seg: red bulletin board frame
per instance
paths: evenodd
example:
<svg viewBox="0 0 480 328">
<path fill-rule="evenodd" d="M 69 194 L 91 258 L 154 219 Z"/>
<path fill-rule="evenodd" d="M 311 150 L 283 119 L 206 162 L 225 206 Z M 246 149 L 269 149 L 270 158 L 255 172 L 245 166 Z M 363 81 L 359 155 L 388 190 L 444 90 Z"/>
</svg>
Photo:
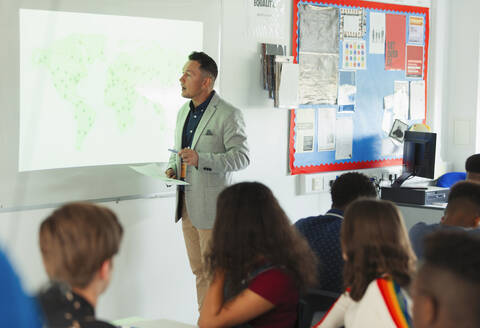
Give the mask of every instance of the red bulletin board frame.
<svg viewBox="0 0 480 328">
<path fill-rule="evenodd" d="M 411 6 L 356 0 L 293 0 L 293 21 L 292 54 L 294 57 L 294 62 L 298 64 L 298 2 L 304 2 L 312 4 L 332 5 L 370 9 L 377 10 L 382 10 L 386 12 L 400 12 L 412 14 L 424 14 L 426 18 L 425 21 L 425 56 L 423 70 L 423 79 L 425 82 L 425 118 L 427 111 L 427 77 L 429 38 L 429 12 L 430 8 L 426 7 Z M 323 172 L 334 171 L 351 170 L 389 166 L 402 165 L 402 159 L 361 161 L 346 163 L 337 163 L 325 164 L 297 167 L 294 166 L 295 154 L 295 111 L 290 109 L 289 153 L 289 167 L 291 175 Z"/>
</svg>

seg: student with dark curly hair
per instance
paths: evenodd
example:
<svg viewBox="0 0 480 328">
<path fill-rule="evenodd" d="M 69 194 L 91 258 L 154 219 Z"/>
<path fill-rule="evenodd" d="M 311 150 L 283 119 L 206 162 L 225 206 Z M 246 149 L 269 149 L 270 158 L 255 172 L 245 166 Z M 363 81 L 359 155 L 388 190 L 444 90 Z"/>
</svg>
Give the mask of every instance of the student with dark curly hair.
<svg viewBox="0 0 480 328">
<path fill-rule="evenodd" d="M 415 328 L 467 328 L 480 327 L 480 240 L 479 236 L 460 231 L 440 231 L 432 234 L 425 239 L 425 254 L 423 263 L 418 272 L 412 285 L 413 311 L 413 320 Z"/>
<path fill-rule="evenodd" d="M 213 230 L 211 249 L 206 258 L 206 262 L 213 279 L 208 290 L 200 315 L 198 323 L 200 327 L 230 327 L 246 323 L 251 327 L 294 327 L 297 316 L 297 306 L 300 291 L 314 284 L 316 263 L 308 244 L 292 226 L 288 218 L 269 188 L 258 182 L 245 182 L 228 187 L 218 196 L 216 218 Z"/>
<path fill-rule="evenodd" d="M 401 215 L 393 203 L 387 201 L 368 199 L 361 199 L 354 202 L 347 208 L 341 231 L 341 238 L 342 252 L 345 259 L 344 271 L 344 285 L 346 289 L 327 314 L 315 327 L 344 327 L 348 328 L 365 327 L 373 328 L 378 327 L 409 327 L 411 322 L 408 310 L 410 300 L 405 290 L 409 286 L 414 268 L 415 259 Z"/>
<path fill-rule="evenodd" d="M 342 275 L 343 262 L 340 244 L 340 230 L 343 219 L 343 215 L 346 208 L 349 204 L 359 197 L 376 197 L 376 190 L 374 185 L 370 178 L 361 173 L 355 172 L 350 172 L 340 175 L 334 182 L 331 189 L 332 208 L 324 215 L 313 216 L 301 219 L 296 222 L 295 226 L 298 230 L 307 240 L 310 246 L 319 260 L 321 266 L 317 267 L 318 275 L 318 283 L 316 288 L 333 292 L 340 293 L 343 291 Z"/>
</svg>

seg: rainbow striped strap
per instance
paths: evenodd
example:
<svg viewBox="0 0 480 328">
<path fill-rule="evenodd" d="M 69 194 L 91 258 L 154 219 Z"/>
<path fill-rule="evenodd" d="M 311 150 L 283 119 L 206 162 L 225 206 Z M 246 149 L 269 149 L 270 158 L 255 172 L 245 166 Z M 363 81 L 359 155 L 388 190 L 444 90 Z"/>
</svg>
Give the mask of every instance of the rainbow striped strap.
<svg viewBox="0 0 480 328">
<path fill-rule="evenodd" d="M 399 285 L 389 278 L 381 278 L 377 279 L 377 283 L 385 303 L 397 328 L 405 328 L 412 327 L 412 323 L 410 315 L 408 312 L 407 301 Z"/>
</svg>

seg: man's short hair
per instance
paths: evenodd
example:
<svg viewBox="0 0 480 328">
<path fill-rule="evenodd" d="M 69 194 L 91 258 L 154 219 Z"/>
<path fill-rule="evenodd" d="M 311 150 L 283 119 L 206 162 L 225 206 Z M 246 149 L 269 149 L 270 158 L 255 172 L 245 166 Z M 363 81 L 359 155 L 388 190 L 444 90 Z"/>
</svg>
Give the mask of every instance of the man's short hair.
<svg viewBox="0 0 480 328">
<path fill-rule="evenodd" d="M 462 231 L 443 230 L 431 234 L 426 237 L 424 243 L 425 248 L 424 257 L 424 264 L 432 265 L 439 269 L 445 270 L 457 275 L 460 279 L 475 283 L 480 285 L 480 236 Z"/>
<path fill-rule="evenodd" d="M 475 155 L 471 155 L 466 161 L 465 164 L 465 168 L 467 172 L 476 173 L 480 173 L 480 154 L 473 154 Z"/>
<path fill-rule="evenodd" d="M 447 208 L 455 203 L 456 201 L 461 200 L 467 201 L 473 205 L 477 210 L 477 212 L 480 216 L 480 184 L 473 182 L 466 181 L 462 181 L 455 184 L 451 189 L 449 193 L 448 199 L 448 203 Z"/>
<path fill-rule="evenodd" d="M 443 304 L 443 310 L 449 312 L 448 318 L 452 321 L 457 322 L 459 327 L 480 327 L 480 251 L 480 239 L 478 235 L 471 234 L 466 232 L 443 230 L 434 233 L 426 237 L 424 244 L 425 248 L 423 265 L 420 269 L 424 278 L 424 286 L 421 288 L 433 289 L 426 292 L 437 297 L 439 299 L 443 298 L 443 302 L 447 302 L 450 304 Z"/>
<path fill-rule="evenodd" d="M 200 69 L 212 77 L 213 77 L 214 82 L 218 74 L 218 70 L 217 65 L 213 59 L 210 56 L 203 52 L 193 52 L 188 56 L 189 60 L 196 61 L 200 64 Z"/>
<path fill-rule="evenodd" d="M 349 172 L 341 175 L 335 180 L 331 188 L 332 207 L 337 208 L 343 208 L 359 197 L 376 197 L 377 195 L 375 186 L 369 177 L 361 173 L 355 172 Z"/>
<path fill-rule="evenodd" d="M 112 211 L 105 207 L 87 203 L 69 203 L 56 210 L 41 223 L 39 235 L 40 248 L 47 273 L 50 279 L 66 283 L 73 287 L 85 288 L 92 280 L 94 275 L 105 261 L 111 258 L 118 252 L 123 233 L 123 229 L 116 216 Z"/>
</svg>

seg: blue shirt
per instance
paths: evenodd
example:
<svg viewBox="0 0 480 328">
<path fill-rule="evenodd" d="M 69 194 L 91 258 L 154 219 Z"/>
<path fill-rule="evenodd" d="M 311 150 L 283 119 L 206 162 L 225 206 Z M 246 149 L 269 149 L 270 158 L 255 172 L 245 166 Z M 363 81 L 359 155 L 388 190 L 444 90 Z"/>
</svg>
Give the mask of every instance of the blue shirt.
<svg viewBox="0 0 480 328">
<path fill-rule="evenodd" d="M 480 228 L 468 228 L 457 226 L 446 225 L 438 223 L 432 224 L 427 224 L 423 222 L 419 222 L 412 227 L 409 232 L 410 242 L 411 240 L 412 247 L 418 259 L 422 259 L 424 254 L 424 238 L 428 235 L 434 232 L 441 230 L 451 230 L 464 231 L 476 234 L 480 234 Z"/>
<path fill-rule="evenodd" d="M 317 288 L 339 293 L 343 292 L 343 268 L 344 262 L 342 256 L 340 241 L 340 231 L 343 218 L 343 211 L 336 209 L 331 209 L 324 215 L 314 216 L 298 220 L 294 225 L 298 230 L 307 240 L 311 248 L 317 256 L 319 262 L 317 271 L 318 281 Z"/>
<path fill-rule="evenodd" d="M 14 271 L 4 253 L 0 251 L 0 327 L 33 328 L 41 328 L 42 326 L 39 308 L 34 298 L 27 296 L 23 290 L 18 277 Z"/>
<path fill-rule="evenodd" d="M 183 129 L 182 138 L 182 148 L 192 147 L 193 137 L 197 127 L 215 92 L 216 91 L 212 91 L 206 100 L 198 106 L 194 107 L 193 101 L 190 101 L 189 106 L 190 106 L 190 110 L 185 122 Z"/>
</svg>

